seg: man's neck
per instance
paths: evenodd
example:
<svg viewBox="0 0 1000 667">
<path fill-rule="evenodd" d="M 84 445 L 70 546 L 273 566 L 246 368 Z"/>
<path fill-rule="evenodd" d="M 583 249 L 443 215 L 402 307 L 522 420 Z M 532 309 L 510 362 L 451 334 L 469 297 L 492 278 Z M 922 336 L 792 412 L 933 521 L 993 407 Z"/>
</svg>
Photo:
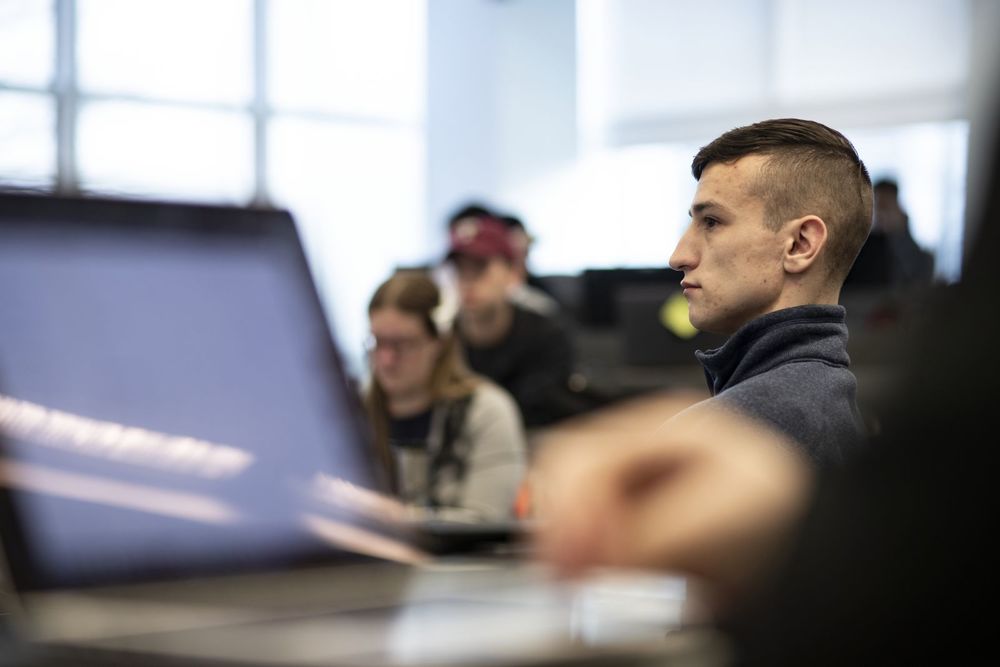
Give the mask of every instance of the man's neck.
<svg viewBox="0 0 1000 667">
<path fill-rule="evenodd" d="M 817 305 L 838 305 L 840 300 L 840 286 L 827 285 L 822 288 L 809 288 L 795 286 L 791 289 L 787 289 L 767 308 L 727 330 L 713 330 L 713 333 L 722 334 L 728 338 L 751 322 L 765 315 L 790 308 L 802 306 Z"/>
<path fill-rule="evenodd" d="M 493 308 L 476 312 L 468 311 L 461 313 L 459 320 L 459 325 L 462 333 L 467 342 L 475 346 L 488 346 L 500 342 L 509 332 L 514 320 L 514 306 L 506 302 Z"/>
<path fill-rule="evenodd" d="M 797 306 L 812 305 L 838 305 L 840 295 L 840 285 L 829 282 L 818 284 L 814 281 L 799 280 L 787 283 L 784 292 L 776 301 L 773 308 L 769 312 L 780 310 Z"/>
<path fill-rule="evenodd" d="M 388 411 L 392 418 L 403 418 L 415 416 L 430 409 L 433 402 L 429 391 L 420 391 L 388 398 Z"/>
</svg>

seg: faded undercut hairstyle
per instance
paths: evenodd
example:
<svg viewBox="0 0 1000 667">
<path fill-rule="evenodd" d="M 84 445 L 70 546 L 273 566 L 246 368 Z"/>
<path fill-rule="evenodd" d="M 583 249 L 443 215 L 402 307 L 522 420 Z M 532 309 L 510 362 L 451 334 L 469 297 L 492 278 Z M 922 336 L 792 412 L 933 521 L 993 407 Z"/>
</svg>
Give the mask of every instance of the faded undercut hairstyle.
<svg viewBox="0 0 1000 667">
<path fill-rule="evenodd" d="M 433 315 L 441 300 L 439 289 L 432 279 L 423 272 L 415 270 L 405 270 L 396 273 L 377 288 L 368 306 L 369 316 L 382 308 L 392 308 L 419 319 L 428 334 L 442 342 L 442 348 L 429 380 L 429 388 L 432 400 L 436 403 L 463 398 L 472 394 L 481 379 L 470 371 L 464 361 L 459 343 L 453 332 L 440 330 Z M 395 484 L 395 469 L 388 442 L 389 424 L 388 397 L 374 377 L 364 398 L 365 406 L 373 432 L 376 451 L 390 478 Z"/>
<path fill-rule="evenodd" d="M 851 142 L 839 132 L 817 122 L 797 119 L 773 119 L 730 130 L 699 150 L 692 163 L 692 174 L 698 179 L 711 163 L 731 163 L 748 155 L 760 155 L 768 157 L 756 182 L 750 185 L 749 194 L 761 198 L 765 205 L 765 225 L 776 231 L 787 221 L 810 214 L 817 215 L 826 223 L 828 231 L 826 265 L 828 276 L 840 284 L 845 279 L 872 227 L 873 201 L 872 185 L 868 171 Z"/>
</svg>

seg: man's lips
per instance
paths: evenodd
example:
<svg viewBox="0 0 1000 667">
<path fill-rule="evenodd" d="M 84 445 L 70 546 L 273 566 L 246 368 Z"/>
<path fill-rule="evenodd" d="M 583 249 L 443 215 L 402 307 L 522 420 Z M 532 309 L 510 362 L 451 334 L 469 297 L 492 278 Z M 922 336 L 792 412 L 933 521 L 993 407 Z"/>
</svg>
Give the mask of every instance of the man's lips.
<svg viewBox="0 0 1000 667">
<path fill-rule="evenodd" d="M 684 294 L 688 294 L 689 290 L 696 289 L 700 288 L 700 285 L 692 282 L 686 281 L 682 281 L 681 286 Z"/>
</svg>

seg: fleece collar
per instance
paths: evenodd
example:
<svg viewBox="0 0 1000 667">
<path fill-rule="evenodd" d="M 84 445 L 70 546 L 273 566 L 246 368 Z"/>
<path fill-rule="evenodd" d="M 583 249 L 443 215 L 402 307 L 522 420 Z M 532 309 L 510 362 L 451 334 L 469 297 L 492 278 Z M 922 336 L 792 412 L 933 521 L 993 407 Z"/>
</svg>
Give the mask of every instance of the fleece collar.
<svg viewBox="0 0 1000 667">
<path fill-rule="evenodd" d="M 709 390 L 715 395 L 754 376 L 793 361 L 819 361 L 832 366 L 849 367 L 850 360 L 847 351 L 848 330 L 845 322 L 846 310 L 840 305 L 806 305 L 784 309 L 766 314 L 750 321 L 738 330 L 719 348 L 695 353 L 705 372 Z"/>
</svg>

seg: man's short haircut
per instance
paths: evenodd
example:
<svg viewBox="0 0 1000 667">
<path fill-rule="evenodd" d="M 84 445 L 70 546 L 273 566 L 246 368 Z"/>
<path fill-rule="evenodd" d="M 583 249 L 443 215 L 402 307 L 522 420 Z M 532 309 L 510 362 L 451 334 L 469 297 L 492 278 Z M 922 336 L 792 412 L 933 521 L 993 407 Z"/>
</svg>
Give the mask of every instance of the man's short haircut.
<svg viewBox="0 0 1000 667">
<path fill-rule="evenodd" d="M 761 198 L 765 205 L 765 224 L 776 231 L 786 221 L 810 214 L 818 215 L 828 225 L 827 264 L 828 275 L 840 282 L 845 278 L 871 230 L 873 205 L 872 183 L 868 171 L 851 142 L 839 132 L 817 122 L 797 119 L 773 119 L 730 130 L 699 150 L 692 163 L 692 173 L 699 181 L 704 170 L 712 163 L 732 163 L 748 155 L 762 155 L 768 158 L 761 169 L 759 178 L 750 187 L 749 193 Z"/>
<path fill-rule="evenodd" d="M 448 228 L 451 229 L 460 221 L 466 218 L 481 218 L 498 217 L 493 211 L 484 204 L 477 202 L 469 202 L 464 205 L 453 212 L 448 219 Z"/>
<path fill-rule="evenodd" d="M 898 184 L 894 179 L 888 178 L 883 178 L 876 181 L 873 185 L 873 191 L 889 192 L 892 197 L 898 197 L 898 191 L 899 189 Z"/>
<path fill-rule="evenodd" d="M 504 215 L 499 218 L 509 230 L 518 230 L 526 232 L 526 228 L 523 222 L 518 217 L 511 215 Z"/>
</svg>

